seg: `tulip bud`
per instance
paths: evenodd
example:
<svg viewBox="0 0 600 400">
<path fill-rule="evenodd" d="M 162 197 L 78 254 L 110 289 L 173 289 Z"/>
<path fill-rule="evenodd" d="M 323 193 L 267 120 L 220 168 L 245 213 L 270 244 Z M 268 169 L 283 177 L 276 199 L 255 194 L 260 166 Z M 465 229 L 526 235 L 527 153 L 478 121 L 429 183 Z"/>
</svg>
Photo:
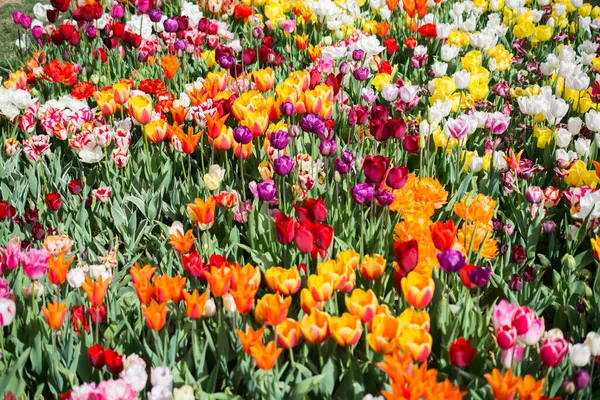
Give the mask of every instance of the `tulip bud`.
<svg viewBox="0 0 600 400">
<path fill-rule="evenodd" d="M 564 268 L 568 268 L 570 270 L 575 270 L 575 269 L 577 265 L 575 260 L 574 257 L 569 254 L 565 254 L 562 258 L 561 260 L 561 264 Z"/>
<path fill-rule="evenodd" d="M 211 297 L 206 301 L 204 309 L 203 316 L 204 317 L 212 317 L 216 312 L 216 306 L 214 301 Z"/>
<path fill-rule="evenodd" d="M 590 381 L 590 376 L 588 372 L 584 370 L 581 369 L 577 369 L 575 373 L 573 379 L 575 385 L 577 389 L 582 390 L 586 389 L 589 385 Z"/>
</svg>

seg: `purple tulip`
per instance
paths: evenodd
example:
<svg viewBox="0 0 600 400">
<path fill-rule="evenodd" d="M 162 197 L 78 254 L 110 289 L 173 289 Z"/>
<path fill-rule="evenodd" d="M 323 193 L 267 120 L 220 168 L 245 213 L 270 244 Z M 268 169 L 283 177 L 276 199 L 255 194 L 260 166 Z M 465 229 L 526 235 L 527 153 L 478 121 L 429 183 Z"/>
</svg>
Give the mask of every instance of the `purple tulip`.
<svg viewBox="0 0 600 400">
<path fill-rule="evenodd" d="M 359 204 L 365 204 L 369 202 L 373 199 L 374 195 L 374 189 L 372 185 L 367 183 L 357 183 L 351 190 L 351 195 L 355 202 Z"/>
<path fill-rule="evenodd" d="M 344 163 L 349 164 L 353 164 L 355 160 L 355 155 L 351 152 L 347 150 L 345 150 L 341 152 L 341 159 Z"/>
<path fill-rule="evenodd" d="M 36 39 L 40 39 L 44 34 L 44 28 L 38 25 L 37 25 L 32 28 L 32 36 Z"/>
<path fill-rule="evenodd" d="M 523 277 L 527 282 L 531 282 L 536 279 L 536 275 L 537 275 L 536 271 L 532 266 L 526 265 L 523 271 Z"/>
<path fill-rule="evenodd" d="M 336 158 L 334 165 L 335 171 L 342 175 L 349 173 L 352 168 L 351 164 L 344 163 L 340 158 Z"/>
<path fill-rule="evenodd" d="M 174 46 L 175 50 L 180 51 L 182 51 L 186 49 L 188 43 L 187 40 L 183 39 L 178 39 L 174 44 Z"/>
<path fill-rule="evenodd" d="M 523 283 L 519 274 L 513 274 L 511 279 L 509 283 L 509 287 L 512 291 L 519 292 L 521 291 L 523 287 Z"/>
<path fill-rule="evenodd" d="M 13 21 L 14 23 L 20 25 L 21 23 L 22 18 L 24 17 L 24 13 L 20 11 L 15 11 L 12 13 Z"/>
<path fill-rule="evenodd" d="M 542 199 L 544 199 L 544 193 L 542 189 L 538 186 L 531 186 L 527 188 L 525 197 L 528 202 L 533 204 L 537 204 L 541 203 Z"/>
<path fill-rule="evenodd" d="M 31 16 L 25 15 L 21 18 L 21 23 L 20 21 L 21 26 L 25 29 L 29 29 L 31 25 L 32 21 L 32 20 Z"/>
<path fill-rule="evenodd" d="M 395 199 L 395 195 L 390 191 L 386 190 L 379 190 L 375 193 L 375 197 L 378 203 L 383 206 L 387 206 L 391 204 L 392 204 Z"/>
<path fill-rule="evenodd" d="M 162 13 L 160 9 L 151 9 L 148 14 L 151 21 L 157 23 L 155 22 L 160 22 L 162 18 Z"/>
<path fill-rule="evenodd" d="M 357 49 L 353 51 L 352 55 L 352 59 L 355 61 L 361 61 L 364 57 L 364 51 L 360 49 Z"/>
<path fill-rule="evenodd" d="M 125 10 L 125 8 L 123 4 L 118 3 L 114 5 L 111 10 L 111 16 L 115 19 L 119 19 L 123 18 Z M 156 22 L 158 21 L 153 21 Z"/>
<path fill-rule="evenodd" d="M 294 164 L 293 158 L 287 155 L 283 155 L 274 160 L 273 165 L 273 169 L 275 173 L 281 176 L 287 175 L 293 170 Z"/>
<path fill-rule="evenodd" d="M 368 79 L 370 75 L 370 73 L 369 69 L 365 67 L 360 67 L 362 68 L 357 68 L 353 71 L 353 75 L 356 80 L 360 81 L 364 81 Z"/>
<path fill-rule="evenodd" d="M 590 376 L 588 372 L 582 369 L 577 369 L 574 375 L 573 380 L 577 389 L 583 390 L 587 388 L 589 386 L 590 380 Z"/>
<path fill-rule="evenodd" d="M 297 137 L 300 133 L 300 128 L 297 126 L 299 125 L 290 125 L 288 129 L 288 135 L 293 138 Z"/>
<path fill-rule="evenodd" d="M 233 132 L 233 137 L 236 142 L 244 145 L 249 143 L 252 141 L 253 137 L 252 133 L 248 127 L 242 125 L 235 128 Z"/>
<path fill-rule="evenodd" d="M 257 27 L 252 30 L 252 37 L 258 40 L 262 39 L 264 36 L 264 32 L 262 28 L 258 27 Z"/>
<path fill-rule="evenodd" d="M 276 184 L 272 181 L 265 181 L 257 184 L 257 189 L 258 197 L 260 200 L 269 202 L 273 200 L 277 195 L 277 189 Z"/>
<path fill-rule="evenodd" d="M 459 251 L 450 249 L 451 250 L 446 250 L 441 253 L 437 254 L 437 258 L 440 264 L 441 269 L 447 272 L 457 272 L 461 270 L 464 266 L 466 262 L 465 256 Z"/>
<path fill-rule="evenodd" d="M 299 123 L 300 128 L 306 132 L 316 133 L 324 124 L 322 120 L 318 115 L 312 113 L 308 113 L 302 118 Z"/>
<path fill-rule="evenodd" d="M 290 116 L 294 114 L 295 110 L 295 107 L 293 103 L 289 102 L 283 102 L 280 106 L 280 110 L 283 116 Z"/>
<path fill-rule="evenodd" d="M 94 25 L 89 25 L 86 30 L 86 35 L 89 39 L 93 39 L 96 38 L 97 34 L 97 30 Z"/>
<path fill-rule="evenodd" d="M 339 64 L 339 70 L 343 75 L 350 73 L 351 69 L 351 67 L 349 63 L 345 61 Z"/>
<path fill-rule="evenodd" d="M 542 229 L 544 234 L 549 234 L 553 233 L 556 229 L 556 223 L 552 220 L 547 220 L 542 223 Z"/>
<path fill-rule="evenodd" d="M 284 130 L 279 130 L 275 132 L 273 132 L 270 136 L 269 141 L 272 147 L 277 150 L 282 150 L 286 148 L 288 146 L 289 142 L 289 137 L 286 131 Z"/>
<path fill-rule="evenodd" d="M 477 286 L 481 287 L 485 287 L 490 279 L 491 273 L 491 268 L 477 266 L 473 269 L 468 271 L 468 276 L 470 281 Z"/>
<path fill-rule="evenodd" d="M 179 25 L 176 19 L 172 18 L 167 18 L 163 23 L 164 29 L 165 31 L 170 33 L 177 32 Z"/>
<path fill-rule="evenodd" d="M 230 69 L 234 64 L 235 66 L 235 60 L 232 56 L 228 55 L 223 55 L 219 57 L 218 57 L 216 61 L 223 69 Z"/>
<path fill-rule="evenodd" d="M 320 142 L 319 150 L 322 156 L 327 157 L 335 154 L 337 150 L 337 143 L 333 140 L 324 140 Z"/>
</svg>

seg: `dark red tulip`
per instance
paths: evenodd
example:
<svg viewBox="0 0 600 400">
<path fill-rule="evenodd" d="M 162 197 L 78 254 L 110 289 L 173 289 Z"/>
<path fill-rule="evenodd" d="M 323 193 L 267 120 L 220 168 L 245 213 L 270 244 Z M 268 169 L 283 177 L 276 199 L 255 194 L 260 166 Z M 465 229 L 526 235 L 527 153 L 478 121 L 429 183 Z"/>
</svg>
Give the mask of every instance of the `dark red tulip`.
<svg viewBox="0 0 600 400">
<path fill-rule="evenodd" d="M 374 156 L 369 155 L 365 157 L 363 163 L 362 168 L 368 183 L 373 183 L 378 184 L 382 182 L 385 176 L 390 164 L 389 158 L 380 155 Z"/>
<path fill-rule="evenodd" d="M 109 371 L 113 374 L 119 374 L 123 369 L 123 363 L 122 356 L 114 350 L 106 349 L 104 352 L 104 357 L 106 366 Z"/>
<path fill-rule="evenodd" d="M 57 211 L 61 209 L 62 207 L 62 200 L 60 194 L 54 192 L 46 195 L 45 202 L 45 203 L 49 210 L 53 211 Z"/>
<path fill-rule="evenodd" d="M 476 348 L 472 348 L 471 341 L 466 341 L 463 337 L 459 337 L 455 342 L 450 344 L 449 349 L 449 358 L 451 363 L 459 368 L 465 368 L 472 362 L 475 357 L 476 353 Z"/>
<path fill-rule="evenodd" d="M 397 264 L 401 270 L 407 273 L 415 269 L 418 263 L 419 256 L 418 255 L 418 243 L 415 239 L 404 242 L 394 242 L 394 252 Z"/>
<path fill-rule="evenodd" d="M 395 190 L 403 188 L 407 182 L 408 178 L 409 170 L 404 166 L 400 166 L 402 167 L 397 167 L 391 168 L 388 174 L 386 181 L 387 186 Z"/>
<path fill-rule="evenodd" d="M 412 153 L 417 153 L 419 150 L 419 136 L 417 135 L 411 135 L 407 136 L 403 136 L 403 148 L 409 152 Z"/>
<path fill-rule="evenodd" d="M 68 189 L 71 194 L 76 195 L 80 194 L 82 190 L 82 185 L 80 181 L 76 179 L 74 180 L 72 180 L 68 185 Z"/>
</svg>

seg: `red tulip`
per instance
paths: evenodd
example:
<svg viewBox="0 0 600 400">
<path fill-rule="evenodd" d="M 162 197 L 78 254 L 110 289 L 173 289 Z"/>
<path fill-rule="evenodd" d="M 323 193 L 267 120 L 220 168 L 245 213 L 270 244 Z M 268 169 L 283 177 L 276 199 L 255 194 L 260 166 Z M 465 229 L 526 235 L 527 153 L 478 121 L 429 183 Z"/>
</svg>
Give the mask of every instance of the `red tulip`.
<svg viewBox="0 0 600 400">
<path fill-rule="evenodd" d="M 295 233 L 295 225 L 296 223 L 293 217 L 286 216 L 282 211 L 277 216 L 275 223 L 277 238 L 279 242 L 283 245 L 288 245 L 294 241 Z"/>
<path fill-rule="evenodd" d="M 436 25 L 434 24 L 429 23 L 422 25 L 418 30 L 419 34 L 424 37 L 427 38 L 434 38 L 437 36 L 437 32 Z"/>
<path fill-rule="evenodd" d="M 117 352 L 112 350 L 106 349 L 104 352 L 104 357 L 107 369 L 114 374 L 119 374 L 123 369 L 123 365 L 122 356 L 117 353 Z"/>
<path fill-rule="evenodd" d="M 418 243 L 415 239 L 404 242 L 394 242 L 394 252 L 396 259 L 397 264 L 404 273 L 407 273 L 413 270 L 417 266 L 419 257 L 418 254 Z"/>
<path fill-rule="evenodd" d="M 311 221 L 316 222 L 323 222 L 327 217 L 327 209 L 324 201 L 320 197 L 316 199 L 310 198 L 304 203 L 302 207 L 306 210 L 307 216 Z"/>
<path fill-rule="evenodd" d="M 61 209 L 62 207 L 62 201 L 61 197 L 58 193 L 54 192 L 46 195 L 45 202 L 48 208 L 52 211 L 57 211 Z"/>
<path fill-rule="evenodd" d="M 471 289 L 476 287 L 478 285 L 476 285 L 470 280 L 468 276 L 468 272 L 477 268 L 475 265 L 470 264 L 466 264 L 459 272 L 460 277 L 461 281 L 466 288 Z"/>
<path fill-rule="evenodd" d="M 327 250 L 330 246 L 333 239 L 334 231 L 332 227 L 324 224 L 316 223 L 313 228 L 316 245 L 319 249 L 323 250 Z"/>
<path fill-rule="evenodd" d="M 373 183 L 377 184 L 382 182 L 389 167 L 390 163 L 389 158 L 380 155 L 374 156 L 368 155 L 364 160 L 362 168 L 365 175 L 367 183 Z"/>
<path fill-rule="evenodd" d="M 203 263 L 202 256 L 201 258 L 195 250 L 190 253 L 182 256 L 182 263 L 185 271 L 188 275 L 192 277 L 197 278 L 203 281 L 206 279 L 206 274 L 209 270 L 209 266 Z"/>
<path fill-rule="evenodd" d="M 451 363 L 456 366 L 460 368 L 464 368 L 470 364 L 473 360 L 476 354 L 476 349 L 471 346 L 471 341 L 465 341 L 463 337 L 459 337 L 455 342 L 450 344 L 449 351 L 449 358 Z"/>
<path fill-rule="evenodd" d="M 403 137 L 403 148 L 409 152 L 413 153 L 417 153 L 419 150 L 419 136 L 417 135 L 411 135 Z"/>
<path fill-rule="evenodd" d="M 88 308 L 88 312 L 93 323 L 101 324 L 105 319 L 107 314 L 106 311 L 106 307 L 104 304 L 98 307 L 94 307 L 92 306 Z"/>
<path fill-rule="evenodd" d="M 61 12 L 66 12 L 69 8 L 70 4 L 70 0 L 51 0 L 50 2 L 53 7 L 57 10 Z"/>
<path fill-rule="evenodd" d="M 406 183 L 408 179 L 408 168 L 404 166 L 400 166 L 402 167 L 397 167 L 391 168 L 389 172 L 386 180 L 386 184 L 393 189 L 397 190 L 403 188 Z"/>
<path fill-rule="evenodd" d="M 94 344 L 94 345 L 88 348 L 88 358 L 92 366 L 99 369 L 103 368 L 105 364 L 105 357 L 104 355 L 105 351 L 104 347 L 98 344 Z"/>
<path fill-rule="evenodd" d="M 499 326 L 496 332 L 496 339 L 499 347 L 504 350 L 512 349 L 515 345 L 517 337 L 517 332 L 515 328 L 511 326 L 505 325 L 501 325 L 503 326 Z"/>
<path fill-rule="evenodd" d="M 314 237 L 310 228 L 306 222 L 302 224 L 297 223 L 295 227 L 295 235 L 294 240 L 300 252 L 305 253 L 310 253 L 313 248 Z"/>
<path fill-rule="evenodd" d="M 381 120 L 377 119 L 372 119 L 369 124 L 370 134 L 378 141 L 383 141 L 387 139 L 389 138 L 384 134 L 384 127 L 385 123 Z"/>
<path fill-rule="evenodd" d="M 456 229 L 453 221 L 450 220 L 445 222 L 439 221 L 435 223 L 430 226 L 430 231 L 433 243 L 436 248 L 441 251 L 448 250 L 452 248 L 455 241 Z"/>
<path fill-rule="evenodd" d="M 403 137 L 406 133 L 407 125 L 404 119 L 400 118 L 391 118 L 385 122 L 384 128 L 385 136 L 389 138 L 393 137 L 398 139 Z"/>
</svg>

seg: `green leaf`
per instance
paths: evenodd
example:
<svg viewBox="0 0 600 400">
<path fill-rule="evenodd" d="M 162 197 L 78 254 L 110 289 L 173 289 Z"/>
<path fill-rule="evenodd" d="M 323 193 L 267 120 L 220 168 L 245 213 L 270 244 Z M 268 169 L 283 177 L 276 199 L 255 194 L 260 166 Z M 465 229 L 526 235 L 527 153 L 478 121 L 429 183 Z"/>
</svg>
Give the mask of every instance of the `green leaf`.
<svg viewBox="0 0 600 400">
<path fill-rule="evenodd" d="M 325 376 L 323 373 L 319 375 L 310 377 L 295 385 L 289 398 L 291 400 L 300 400 L 305 398 L 311 390 L 316 387 L 324 380 Z"/>
</svg>

